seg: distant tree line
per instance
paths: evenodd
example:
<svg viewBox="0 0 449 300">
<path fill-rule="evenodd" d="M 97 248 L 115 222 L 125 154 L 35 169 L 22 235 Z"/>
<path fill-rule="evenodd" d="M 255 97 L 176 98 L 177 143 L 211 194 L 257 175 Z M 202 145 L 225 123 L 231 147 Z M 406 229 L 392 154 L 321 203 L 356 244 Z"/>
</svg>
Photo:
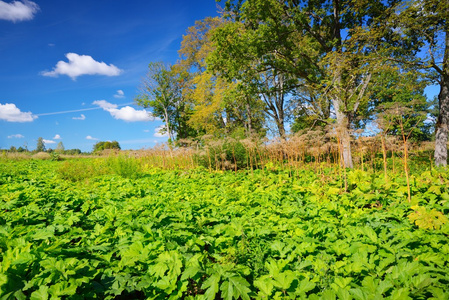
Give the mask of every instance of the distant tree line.
<svg viewBox="0 0 449 300">
<path fill-rule="evenodd" d="M 44 141 L 42 137 L 39 137 L 37 141 L 37 142 L 35 150 L 28 150 L 28 149 L 27 145 L 21 146 L 17 148 L 15 146 L 11 146 L 9 150 L 6 151 L 13 153 L 15 152 L 20 153 L 35 153 L 42 152 L 53 153 L 53 152 L 61 154 L 71 155 L 75 155 L 82 154 L 82 151 L 79 149 L 65 149 L 65 148 L 62 141 L 60 141 L 55 149 L 49 148 L 47 149 L 45 145 Z"/>
<path fill-rule="evenodd" d="M 65 149 L 62 140 L 58 143 L 55 149 L 50 148 L 46 148 L 43 137 L 38 137 L 35 150 L 29 151 L 26 145 L 16 148 L 15 146 L 11 146 L 8 152 L 27 152 L 31 153 L 44 152 L 53 153 L 53 152 L 61 154 L 72 155 L 82 154 L 83 152 L 79 149 Z M 119 150 L 121 149 L 120 144 L 116 141 L 98 141 L 93 147 L 93 152 L 96 152 L 109 149 L 114 149 Z"/>
</svg>

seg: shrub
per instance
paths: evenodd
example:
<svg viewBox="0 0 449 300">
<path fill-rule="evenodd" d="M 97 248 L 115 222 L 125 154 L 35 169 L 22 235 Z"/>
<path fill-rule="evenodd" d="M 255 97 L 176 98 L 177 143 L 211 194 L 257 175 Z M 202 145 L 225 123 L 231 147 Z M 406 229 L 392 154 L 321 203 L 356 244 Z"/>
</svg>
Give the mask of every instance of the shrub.
<svg viewBox="0 0 449 300">
<path fill-rule="evenodd" d="M 123 156 L 122 154 L 118 156 L 110 156 L 107 160 L 107 166 L 116 174 L 125 178 L 129 178 L 134 179 L 141 177 L 142 173 L 142 169 L 140 163 L 136 158 Z"/>
<path fill-rule="evenodd" d="M 250 155 L 257 155 L 252 144 L 250 146 L 247 140 L 241 140 L 230 138 L 226 138 L 228 139 L 208 141 L 201 151 L 197 153 L 196 159 L 201 166 L 208 168 L 225 170 L 242 169 L 247 168 L 250 164 Z"/>
</svg>

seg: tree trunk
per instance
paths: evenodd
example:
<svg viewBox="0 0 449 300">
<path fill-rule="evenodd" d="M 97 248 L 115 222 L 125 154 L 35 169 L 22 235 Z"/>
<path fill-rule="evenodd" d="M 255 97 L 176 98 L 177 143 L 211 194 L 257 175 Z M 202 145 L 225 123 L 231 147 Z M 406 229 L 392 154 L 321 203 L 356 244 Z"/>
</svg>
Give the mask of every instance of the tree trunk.
<svg viewBox="0 0 449 300">
<path fill-rule="evenodd" d="M 168 112 L 165 108 L 164 113 L 164 115 L 166 130 L 170 141 L 173 142 L 174 142 L 173 136 L 172 133 L 169 123 L 169 117 Z"/>
<path fill-rule="evenodd" d="M 286 134 L 284 125 L 284 121 L 283 117 L 277 117 L 279 118 L 275 120 L 277 125 L 279 134 L 281 138 L 281 139 L 285 140 L 286 138 Z"/>
<path fill-rule="evenodd" d="M 448 137 L 449 115 L 449 31 L 446 26 L 445 35 L 445 46 L 443 58 L 442 68 L 438 70 L 441 76 L 440 85 L 440 92 L 438 96 L 439 102 L 439 115 L 436 126 L 435 153 L 435 165 L 438 167 L 447 167 L 447 145 Z M 449 3 L 449 0 L 446 1 Z"/>
<path fill-rule="evenodd" d="M 447 150 L 449 118 L 449 76 L 444 76 L 443 74 L 442 78 L 439 96 L 438 95 L 439 103 L 439 115 L 436 126 L 435 152 L 435 165 L 438 167 L 447 167 Z"/>
<path fill-rule="evenodd" d="M 351 149 L 351 144 L 350 146 L 351 138 L 349 132 L 349 126 L 350 126 L 348 117 L 345 113 L 341 111 L 341 104 L 339 99 L 332 99 L 335 110 L 337 122 L 337 133 L 340 137 L 340 146 L 342 153 L 342 159 L 343 159 L 342 163 L 345 168 L 353 168 L 353 163 Z"/>
</svg>

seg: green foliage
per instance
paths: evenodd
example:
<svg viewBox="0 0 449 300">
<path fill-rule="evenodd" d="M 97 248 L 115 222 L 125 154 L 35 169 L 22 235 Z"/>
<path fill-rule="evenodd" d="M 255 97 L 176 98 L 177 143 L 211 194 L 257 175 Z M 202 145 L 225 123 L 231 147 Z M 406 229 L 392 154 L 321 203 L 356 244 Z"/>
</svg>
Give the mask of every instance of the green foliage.
<svg viewBox="0 0 449 300">
<path fill-rule="evenodd" d="M 73 182 L 85 180 L 97 176 L 102 175 L 107 173 L 107 169 L 105 164 L 100 160 L 71 160 L 69 161 L 65 161 L 56 168 L 56 172 L 59 178 Z"/>
<path fill-rule="evenodd" d="M 55 151 L 56 152 L 51 152 L 51 160 L 53 161 L 57 161 L 61 160 L 61 158 L 60 153 Z"/>
<path fill-rule="evenodd" d="M 82 153 L 83 152 L 79 149 L 68 149 L 70 150 L 66 150 L 65 149 L 64 154 L 69 155 L 78 155 Z"/>
<path fill-rule="evenodd" d="M 111 141 L 113 142 L 107 141 L 102 141 L 98 142 L 94 145 L 93 150 L 94 152 L 111 149 L 115 149 L 120 150 L 121 148 L 118 142 L 116 141 Z"/>
<path fill-rule="evenodd" d="M 393 176 L 387 185 L 381 175 L 360 171 L 347 171 L 348 192 L 342 191 L 340 177 L 327 169 L 322 174 L 300 169 L 293 175 L 287 171 L 226 172 L 210 173 L 202 170 L 176 171 L 141 170 L 143 176 L 132 179 L 102 173 L 112 162 L 120 164 L 132 158 L 119 157 L 106 159 L 79 159 L 60 162 L 42 161 L 4 161 L 0 166 L 0 293 L 4 299 L 49 299 L 77 297 L 107 299 L 416 299 L 448 299 L 447 287 L 449 270 L 449 243 L 447 223 L 421 230 L 409 222 L 410 205 L 404 201 L 406 190 L 405 181 Z M 449 171 L 419 172 L 414 175 L 413 197 L 433 220 L 446 218 L 449 211 Z M 80 183 L 60 178 L 69 168 L 74 168 L 68 179 L 84 169 L 91 170 Z"/>
<path fill-rule="evenodd" d="M 377 84 L 373 89 L 373 93 L 372 97 L 376 99 L 374 102 L 377 114 L 377 122 L 381 130 L 391 135 L 394 135 L 402 138 L 401 123 L 406 136 L 413 141 L 423 141 L 430 140 L 432 127 L 435 125 L 430 122 L 426 123 L 430 104 L 426 100 L 424 93 L 426 82 L 419 78 L 419 74 L 415 71 L 401 72 L 396 68 L 384 66 L 381 73 L 376 78 Z"/>
<path fill-rule="evenodd" d="M 112 156 L 107 159 L 107 164 L 110 169 L 116 174 L 121 176 L 127 178 L 135 179 L 141 176 L 142 170 L 139 161 L 131 157 L 127 157 L 123 155 L 117 156 Z"/>
</svg>

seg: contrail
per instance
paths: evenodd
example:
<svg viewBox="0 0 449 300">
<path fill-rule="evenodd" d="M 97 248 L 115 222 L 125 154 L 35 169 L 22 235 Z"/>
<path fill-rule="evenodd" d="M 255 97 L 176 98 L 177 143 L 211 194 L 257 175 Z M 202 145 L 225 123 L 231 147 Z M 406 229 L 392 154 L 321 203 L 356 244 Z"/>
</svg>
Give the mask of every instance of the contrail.
<svg viewBox="0 0 449 300">
<path fill-rule="evenodd" d="M 89 108 L 74 110 L 63 111 L 46 113 L 37 114 L 33 114 L 33 115 L 38 117 L 43 116 L 53 115 L 69 113 L 79 112 L 92 110 L 103 109 L 100 107 L 92 107 L 94 108 Z M 118 104 L 117 106 L 119 107 L 132 104 L 135 102 L 129 102 L 131 103 Z"/>
</svg>

